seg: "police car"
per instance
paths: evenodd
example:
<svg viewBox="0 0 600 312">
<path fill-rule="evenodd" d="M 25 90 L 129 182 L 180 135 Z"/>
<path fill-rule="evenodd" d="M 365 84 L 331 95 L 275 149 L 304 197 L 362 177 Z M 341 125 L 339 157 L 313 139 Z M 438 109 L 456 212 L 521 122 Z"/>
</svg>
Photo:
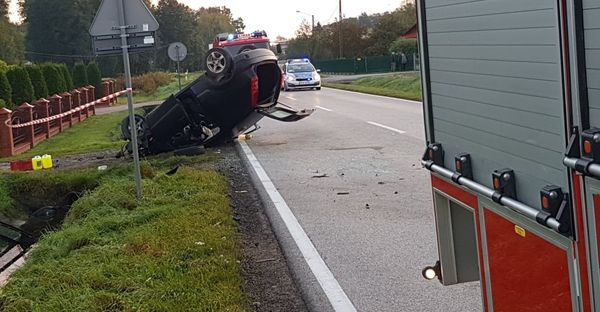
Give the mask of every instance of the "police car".
<svg viewBox="0 0 600 312">
<path fill-rule="evenodd" d="M 303 59 L 290 59 L 281 67 L 284 74 L 284 83 L 283 87 L 284 91 L 299 89 L 312 89 L 321 90 L 321 83 L 320 70 L 317 69 L 311 64 L 309 59 L 305 58 Z"/>
</svg>

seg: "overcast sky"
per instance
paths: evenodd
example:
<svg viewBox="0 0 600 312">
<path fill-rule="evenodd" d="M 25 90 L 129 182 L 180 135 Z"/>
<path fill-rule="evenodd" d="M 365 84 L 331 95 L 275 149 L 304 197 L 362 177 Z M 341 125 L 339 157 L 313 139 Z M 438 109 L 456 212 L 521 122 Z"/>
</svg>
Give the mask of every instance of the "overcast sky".
<svg viewBox="0 0 600 312">
<path fill-rule="evenodd" d="M 256 30 L 266 30 L 270 38 L 274 39 L 279 35 L 289 38 L 293 36 L 304 18 L 310 25 L 311 19 L 311 14 L 315 15 L 315 23 L 319 22 L 326 24 L 333 22 L 338 15 L 338 8 L 339 0 L 304 0 L 298 1 L 278 0 L 181 0 L 180 1 L 195 9 L 200 7 L 219 6 L 226 6 L 230 8 L 235 18 L 241 17 L 244 21 L 248 32 Z M 354 17 L 359 15 L 363 12 L 369 13 L 381 13 L 394 10 L 399 7 L 403 0 L 341 0 L 344 17 Z M 12 0 L 11 9 L 16 12 L 16 0 Z M 297 9 L 308 14 L 296 13 Z M 156 4 L 159 0 L 153 0 Z M 11 18 L 16 19 L 15 14 Z"/>
</svg>

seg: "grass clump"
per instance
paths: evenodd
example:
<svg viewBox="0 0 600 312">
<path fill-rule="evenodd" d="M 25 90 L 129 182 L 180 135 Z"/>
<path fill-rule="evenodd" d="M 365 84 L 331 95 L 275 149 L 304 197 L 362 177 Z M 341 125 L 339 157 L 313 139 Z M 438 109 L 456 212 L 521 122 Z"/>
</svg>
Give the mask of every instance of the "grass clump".
<svg viewBox="0 0 600 312">
<path fill-rule="evenodd" d="M 0 310 L 7 311 L 248 311 L 247 300 L 242 290 L 242 280 L 236 252 L 235 227 L 230 211 L 226 180 L 215 171 L 181 167 L 176 175 L 168 176 L 163 173 L 164 167 L 150 161 L 148 169 L 153 177 L 143 180 L 144 200 L 135 201 L 135 186 L 131 177 L 107 173 L 97 188 L 78 200 L 72 207 L 61 230 L 47 234 L 38 243 L 25 266 L 14 275 L 8 285 L 0 291 Z"/>
<path fill-rule="evenodd" d="M 324 86 L 334 88 L 351 91 L 377 95 L 420 101 L 422 100 L 420 76 L 417 74 L 398 74 L 400 75 L 380 76 L 376 76 L 363 78 L 348 84 L 334 83 L 324 83 Z"/>
</svg>

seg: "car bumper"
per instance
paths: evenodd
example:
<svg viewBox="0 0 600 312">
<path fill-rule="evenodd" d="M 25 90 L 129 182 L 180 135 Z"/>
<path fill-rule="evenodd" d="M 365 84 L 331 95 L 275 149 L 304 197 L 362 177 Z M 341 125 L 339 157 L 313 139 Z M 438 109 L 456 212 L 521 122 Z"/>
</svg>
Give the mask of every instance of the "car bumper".
<svg viewBox="0 0 600 312">
<path fill-rule="evenodd" d="M 299 89 L 310 88 L 321 87 L 321 82 L 319 81 L 315 82 L 312 82 L 308 84 L 301 84 L 298 82 L 285 82 L 285 88 L 288 89 Z"/>
</svg>

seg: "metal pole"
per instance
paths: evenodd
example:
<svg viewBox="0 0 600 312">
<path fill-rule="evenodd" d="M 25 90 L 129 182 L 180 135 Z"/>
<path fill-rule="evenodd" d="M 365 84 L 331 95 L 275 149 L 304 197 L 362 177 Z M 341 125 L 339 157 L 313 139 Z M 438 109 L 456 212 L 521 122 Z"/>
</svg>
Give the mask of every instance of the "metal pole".
<svg viewBox="0 0 600 312">
<path fill-rule="evenodd" d="M 179 87 L 179 90 L 181 90 L 181 83 L 180 66 L 180 58 L 179 49 L 180 49 L 179 45 L 177 45 L 175 46 L 177 58 L 177 71 Z"/>
<path fill-rule="evenodd" d="M 139 155 L 137 135 L 137 129 L 134 114 L 131 74 L 128 50 L 128 45 L 125 21 L 124 0 L 119 0 L 119 20 L 121 35 L 121 42 L 122 46 L 125 80 L 128 97 L 129 122 L 131 130 L 131 141 L 134 159 L 134 169 L 137 199 L 140 200 L 143 194 L 142 193 L 141 176 Z"/>
<path fill-rule="evenodd" d="M 340 59 L 343 58 L 343 54 L 342 37 L 342 0 L 339 0 L 339 55 Z"/>
<path fill-rule="evenodd" d="M 312 25 L 311 32 L 315 33 L 314 32 L 315 22 L 315 16 L 313 15 L 311 15 L 312 19 Z"/>
</svg>

